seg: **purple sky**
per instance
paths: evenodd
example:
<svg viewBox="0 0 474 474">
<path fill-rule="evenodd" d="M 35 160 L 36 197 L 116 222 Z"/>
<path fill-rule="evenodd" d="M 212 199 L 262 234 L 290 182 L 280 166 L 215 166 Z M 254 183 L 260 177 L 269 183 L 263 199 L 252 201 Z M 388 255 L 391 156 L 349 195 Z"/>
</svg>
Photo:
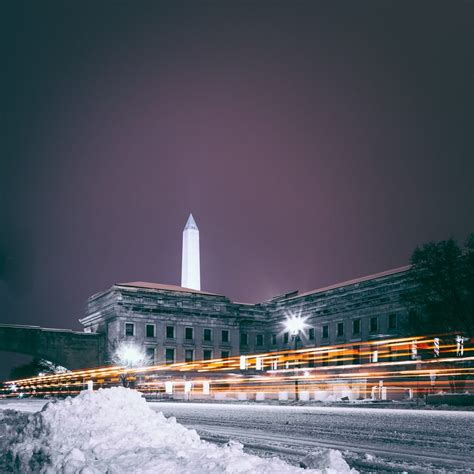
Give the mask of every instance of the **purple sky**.
<svg viewBox="0 0 474 474">
<path fill-rule="evenodd" d="M 392 2 L 379 0 L 355 2 L 131 2 L 19 2 L 7 12 L 5 71 L 2 81 L 2 143 L 0 183 L 0 321 L 77 329 L 87 297 L 118 282 L 138 280 L 180 284 L 181 233 L 189 212 L 193 212 L 201 232 L 202 289 L 224 294 L 237 301 L 259 301 L 293 289 L 306 290 L 407 264 L 416 244 L 452 237 L 462 240 L 474 229 L 473 72 L 472 2 Z"/>
</svg>

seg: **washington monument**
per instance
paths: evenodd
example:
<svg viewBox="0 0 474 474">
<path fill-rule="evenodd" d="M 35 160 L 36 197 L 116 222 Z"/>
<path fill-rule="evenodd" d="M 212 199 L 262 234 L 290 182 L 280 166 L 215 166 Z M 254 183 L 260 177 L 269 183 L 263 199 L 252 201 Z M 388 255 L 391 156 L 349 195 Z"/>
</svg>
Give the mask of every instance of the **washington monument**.
<svg viewBox="0 0 474 474">
<path fill-rule="evenodd" d="M 201 291 L 200 276 L 200 261 L 199 238 L 199 229 L 191 213 L 184 228 L 183 233 L 182 258 L 182 265 L 181 286 L 187 288 Z"/>
</svg>

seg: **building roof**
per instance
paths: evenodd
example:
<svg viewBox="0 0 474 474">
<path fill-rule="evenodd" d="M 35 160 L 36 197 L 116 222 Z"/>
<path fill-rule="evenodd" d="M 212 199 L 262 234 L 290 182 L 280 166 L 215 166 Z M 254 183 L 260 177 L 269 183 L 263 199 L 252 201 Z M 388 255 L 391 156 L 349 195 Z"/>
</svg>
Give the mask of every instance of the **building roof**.
<svg viewBox="0 0 474 474">
<path fill-rule="evenodd" d="M 281 298 L 288 299 L 298 298 L 327 291 L 368 281 L 378 278 L 380 278 L 407 271 L 411 268 L 411 264 L 406 266 L 400 267 L 346 281 L 302 293 L 292 292 L 277 296 L 271 299 Z M 169 285 L 150 282 L 135 281 L 137 282 L 118 283 L 115 285 L 123 287 L 143 288 L 147 289 L 167 291 L 190 293 L 212 296 L 223 296 L 218 294 L 206 292 L 174 285 Z M 253 303 L 235 303 L 240 304 L 254 305 Z"/>
<path fill-rule="evenodd" d="M 305 296 L 326 291 L 359 283 L 383 277 L 392 275 L 397 273 L 401 273 L 409 270 L 413 266 L 409 265 L 404 266 L 396 268 L 377 273 L 342 282 L 324 287 L 314 290 L 299 294 L 292 297 L 295 298 Z"/>
<path fill-rule="evenodd" d="M 217 294 L 216 294 L 183 287 L 175 285 L 170 285 L 148 282 L 137 281 L 135 282 L 119 283 L 115 284 L 118 286 L 129 287 L 150 289 L 155 290 L 159 290 L 179 292 L 193 293 L 205 295 L 218 296 L 222 296 Z"/>
</svg>

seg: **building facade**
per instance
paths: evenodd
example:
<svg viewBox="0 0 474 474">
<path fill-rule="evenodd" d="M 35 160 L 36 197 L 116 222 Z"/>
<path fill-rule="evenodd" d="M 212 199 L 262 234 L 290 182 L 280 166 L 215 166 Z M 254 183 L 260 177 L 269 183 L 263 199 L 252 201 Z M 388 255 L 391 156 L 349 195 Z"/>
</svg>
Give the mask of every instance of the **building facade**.
<svg viewBox="0 0 474 474">
<path fill-rule="evenodd" d="M 294 292 L 278 296 L 258 304 L 247 304 L 232 302 L 228 297 L 188 288 L 144 282 L 117 283 L 107 290 L 91 296 L 87 302 L 86 315 L 80 320 L 86 332 L 105 334 L 106 346 L 104 360 L 109 361 L 114 350 L 121 342 L 133 342 L 145 347 L 148 357 L 156 364 L 208 359 L 263 352 L 289 350 L 294 348 L 294 339 L 285 328 L 285 322 L 290 315 L 297 315 L 304 319 L 306 324 L 297 341 L 298 348 L 327 346 L 338 344 L 357 344 L 370 340 L 404 335 L 408 311 L 403 299 L 404 292 L 410 288 L 409 266 L 396 269 L 334 285 L 303 294 Z"/>
</svg>

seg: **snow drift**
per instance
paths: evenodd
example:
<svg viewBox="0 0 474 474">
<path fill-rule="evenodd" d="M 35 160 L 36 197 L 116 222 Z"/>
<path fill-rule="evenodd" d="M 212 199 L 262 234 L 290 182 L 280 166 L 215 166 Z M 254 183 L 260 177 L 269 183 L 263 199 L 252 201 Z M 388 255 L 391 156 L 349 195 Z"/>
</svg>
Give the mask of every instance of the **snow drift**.
<svg viewBox="0 0 474 474">
<path fill-rule="evenodd" d="M 178 424 L 174 418 L 167 418 L 151 409 L 138 392 L 120 387 L 82 393 L 78 397 L 49 403 L 39 412 L 25 418 L 18 417 L 16 431 L 9 429 L 9 438 L 0 455 L 1 462 L 8 470 L 16 472 L 67 473 L 91 474 L 96 473 L 120 473 L 124 472 L 145 473 L 157 472 L 161 474 L 192 473 L 277 473 L 282 474 L 299 472 L 312 473 L 341 473 L 352 472 L 339 451 L 314 454 L 306 465 L 317 469 L 301 469 L 276 458 L 267 459 L 244 453 L 241 444 L 232 442 L 222 447 L 201 440 L 197 433 Z"/>
</svg>

